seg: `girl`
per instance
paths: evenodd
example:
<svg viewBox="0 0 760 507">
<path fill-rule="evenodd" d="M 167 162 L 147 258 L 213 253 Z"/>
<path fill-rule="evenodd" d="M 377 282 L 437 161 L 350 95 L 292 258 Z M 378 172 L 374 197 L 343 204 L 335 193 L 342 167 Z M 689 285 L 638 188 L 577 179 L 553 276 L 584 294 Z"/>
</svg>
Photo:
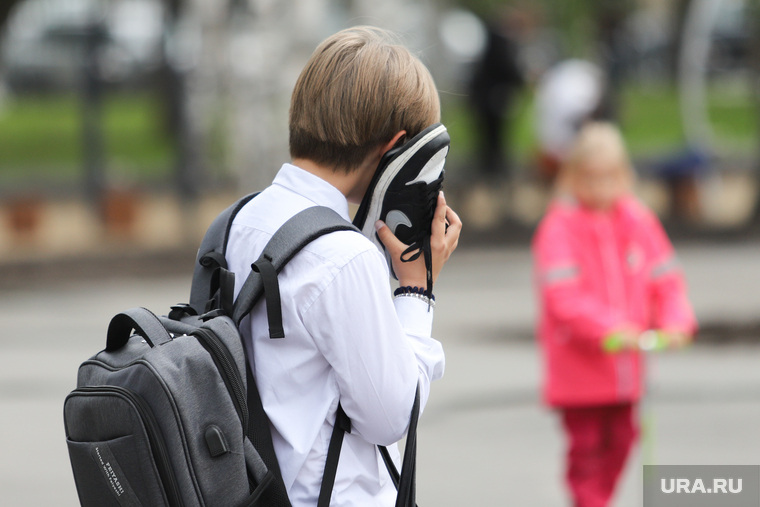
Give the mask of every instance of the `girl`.
<svg viewBox="0 0 760 507">
<path fill-rule="evenodd" d="M 568 441 L 566 479 L 576 507 L 607 507 L 638 432 L 634 409 L 642 393 L 642 371 L 639 337 L 646 330 L 657 329 L 670 346 L 680 346 L 689 341 L 696 329 L 695 317 L 686 295 L 684 279 L 675 257 L 673 248 L 656 216 L 632 196 L 633 173 L 620 133 L 610 123 L 592 122 L 582 128 L 559 176 L 558 183 L 560 194 L 550 206 L 536 233 L 533 244 L 536 282 L 540 301 L 540 320 L 538 330 L 545 366 L 544 399 L 548 405 L 558 409 Z M 607 352 L 614 343 L 615 353 Z"/>
</svg>

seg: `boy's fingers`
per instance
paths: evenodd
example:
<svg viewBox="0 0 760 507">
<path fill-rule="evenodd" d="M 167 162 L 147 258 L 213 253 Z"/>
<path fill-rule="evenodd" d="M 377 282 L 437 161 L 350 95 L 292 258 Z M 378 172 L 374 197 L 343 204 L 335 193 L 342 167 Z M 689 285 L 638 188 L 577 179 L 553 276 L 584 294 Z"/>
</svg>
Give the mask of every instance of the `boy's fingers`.
<svg viewBox="0 0 760 507">
<path fill-rule="evenodd" d="M 431 234 L 433 238 L 437 237 L 442 238 L 446 232 L 446 224 L 447 206 L 443 192 L 439 192 L 436 209 L 435 210 L 431 227 Z"/>
<path fill-rule="evenodd" d="M 456 213 L 446 205 L 445 209 L 444 228 L 444 234 L 440 239 L 440 243 L 446 254 L 446 259 L 457 246 L 462 226 L 461 221 Z M 431 247 L 434 241 L 431 237 Z"/>
<path fill-rule="evenodd" d="M 375 224 L 376 231 L 380 240 L 383 244 L 390 252 L 403 251 L 406 247 L 393 233 L 387 225 L 379 219 Z"/>
<path fill-rule="evenodd" d="M 448 207 L 447 206 L 446 215 L 446 219 L 449 225 L 446 231 L 446 236 L 450 241 L 454 241 L 458 240 L 459 235 L 462 229 L 462 224 L 461 220 L 458 215 L 455 211 Z"/>
</svg>

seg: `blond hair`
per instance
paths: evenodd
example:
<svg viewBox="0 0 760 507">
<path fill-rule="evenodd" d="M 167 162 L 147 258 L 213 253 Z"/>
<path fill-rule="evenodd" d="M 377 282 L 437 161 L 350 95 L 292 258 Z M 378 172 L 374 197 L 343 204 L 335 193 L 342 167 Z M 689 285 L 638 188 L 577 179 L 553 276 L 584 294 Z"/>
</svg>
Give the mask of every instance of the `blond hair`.
<svg viewBox="0 0 760 507">
<path fill-rule="evenodd" d="M 558 185 L 561 190 L 566 190 L 570 180 L 578 168 L 591 159 L 603 159 L 621 169 L 631 185 L 635 176 L 624 141 L 619 129 L 613 123 L 602 121 L 592 121 L 585 124 L 579 132 L 568 155 L 564 161 L 559 174 Z"/>
<path fill-rule="evenodd" d="M 293 158 L 304 158 L 347 172 L 359 166 L 375 148 L 391 140 L 397 132 L 405 130 L 408 137 L 412 137 L 431 124 L 440 121 L 440 103 L 433 79 L 425 65 L 404 47 L 396 43 L 390 32 L 372 27 L 360 26 L 341 31 L 328 38 L 317 47 L 297 80 L 291 100 L 289 125 L 290 133 L 290 153 Z"/>
</svg>

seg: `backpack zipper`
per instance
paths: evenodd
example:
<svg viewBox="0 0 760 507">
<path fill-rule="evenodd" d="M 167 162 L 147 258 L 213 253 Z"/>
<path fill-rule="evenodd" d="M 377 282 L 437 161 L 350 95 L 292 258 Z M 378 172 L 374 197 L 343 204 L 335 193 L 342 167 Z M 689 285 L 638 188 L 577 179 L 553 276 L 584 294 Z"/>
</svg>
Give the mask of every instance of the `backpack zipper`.
<svg viewBox="0 0 760 507">
<path fill-rule="evenodd" d="M 77 388 L 74 392 L 89 394 L 96 393 L 112 393 L 123 397 L 133 404 L 145 426 L 151 449 L 156 460 L 156 465 L 162 482 L 165 486 L 165 490 L 169 501 L 169 505 L 181 507 L 183 503 L 177 482 L 171 466 L 166 445 L 150 408 L 141 396 L 131 390 L 118 386 L 103 385 Z"/>
<path fill-rule="evenodd" d="M 190 335 L 197 338 L 201 345 L 208 351 L 217 367 L 224 383 L 230 393 L 233 403 L 241 421 L 244 435 L 248 434 L 248 414 L 246 394 L 242 379 L 233 357 L 229 350 L 214 332 L 205 328 L 199 328 Z"/>
</svg>

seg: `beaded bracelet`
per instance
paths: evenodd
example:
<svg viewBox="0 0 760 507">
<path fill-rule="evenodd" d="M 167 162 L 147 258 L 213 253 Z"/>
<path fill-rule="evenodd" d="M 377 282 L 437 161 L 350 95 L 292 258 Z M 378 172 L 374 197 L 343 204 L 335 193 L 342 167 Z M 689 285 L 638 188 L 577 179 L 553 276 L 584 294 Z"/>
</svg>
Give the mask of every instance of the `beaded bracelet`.
<svg viewBox="0 0 760 507">
<path fill-rule="evenodd" d="M 394 292 L 394 296 L 398 296 L 408 294 L 416 294 L 430 299 L 435 302 L 435 296 L 431 293 L 421 287 L 403 286 L 398 288 Z"/>
<path fill-rule="evenodd" d="M 399 288 L 394 291 L 394 297 L 413 297 L 421 300 L 426 303 L 431 307 L 435 307 L 435 296 L 431 293 L 426 290 L 419 287 L 404 286 Z"/>
</svg>

